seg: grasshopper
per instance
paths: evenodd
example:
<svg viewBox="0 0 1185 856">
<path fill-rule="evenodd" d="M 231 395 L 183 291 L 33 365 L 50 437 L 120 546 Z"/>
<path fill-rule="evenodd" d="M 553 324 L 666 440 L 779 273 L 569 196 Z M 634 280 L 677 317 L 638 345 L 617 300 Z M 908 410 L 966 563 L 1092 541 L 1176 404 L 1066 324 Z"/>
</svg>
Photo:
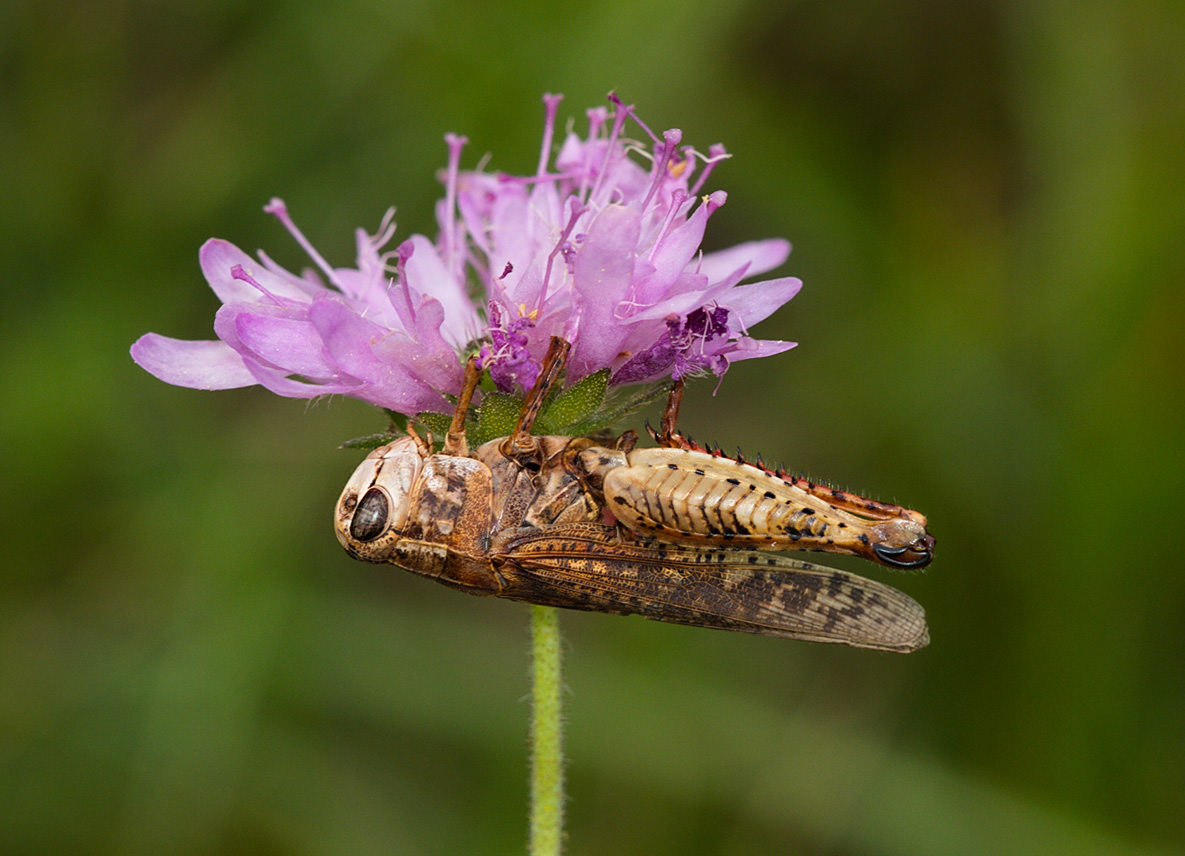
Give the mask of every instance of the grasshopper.
<svg viewBox="0 0 1185 856">
<path fill-rule="evenodd" d="M 898 652 L 913 651 L 929 643 L 924 611 L 912 598 L 884 584 L 770 552 L 804 550 L 853 554 L 895 568 L 920 568 L 929 563 L 935 543 L 920 513 L 845 493 L 696 445 L 675 430 L 683 384 L 674 382 L 659 430 L 650 432 L 659 447 L 638 449 L 632 430 L 603 446 L 588 438 L 530 434 L 538 413 L 562 372 L 569 345 L 554 337 L 538 378 L 526 397 L 512 434 L 469 450 L 464 423 L 481 372 L 472 358 L 441 452 L 414 431 L 371 452 L 349 480 L 335 508 L 336 537 L 351 555 L 363 561 L 392 564 L 469 593 L 581 610 L 638 615 L 666 622 Z"/>
</svg>

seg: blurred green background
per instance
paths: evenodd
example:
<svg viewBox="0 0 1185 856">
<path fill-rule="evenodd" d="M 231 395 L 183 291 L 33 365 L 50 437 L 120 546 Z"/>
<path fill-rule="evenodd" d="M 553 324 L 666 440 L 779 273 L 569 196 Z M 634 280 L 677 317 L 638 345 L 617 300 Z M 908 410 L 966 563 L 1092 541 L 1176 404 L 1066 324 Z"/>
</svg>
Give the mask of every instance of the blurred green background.
<svg viewBox="0 0 1185 856">
<path fill-rule="evenodd" d="M 710 380 L 691 388 L 684 429 L 928 515 L 939 542 L 935 564 L 914 576 L 863 569 L 910 592 L 930 613 L 932 646 L 906 657 L 682 628 L 617 617 L 565 613 L 570 854 L 1180 854 L 1185 846 L 1185 564 L 1180 557 L 1185 336 L 1185 7 L 1176 2 L 686 2 L 679 4 L 357 3 L 19 3 L 0 7 L 0 240 L 5 269 L 0 344 L 3 561 L 0 601 L 0 852 L 15 854 L 499 854 L 521 852 L 526 833 L 527 607 L 463 596 L 412 575 L 350 561 L 331 534 L 330 509 L 359 456 L 335 444 L 382 427 L 364 404 L 283 400 L 257 389 L 209 394 L 165 386 L 136 368 L 127 348 L 144 331 L 207 339 L 217 302 L 197 270 L 197 247 L 213 235 L 300 267 L 302 253 L 260 206 L 279 194 L 318 248 L 338 265 L 353 262 L 353 228 L 375 229 L 387 205 L 399 205 L 400 236 L 433 231 L 446 130 L 469 135 L 468 167 L 489 151 L 493 168 L 529 172 L 537 158 L 544 90 L 566 93 L 561 115 L 579 120 L 613 88 L 655 129 L 678 126 L 701 149 L 722 140 L 734 155 L 710 183 L 731 195 L 707 232 L 710 249 L 757 237 L 788 236 L 796 250 L 781 273 L 802 276 L 805 290 L 757 332 L 802 345 L 763 364 L 738 363 L 713 399 Z"/>
</svg>

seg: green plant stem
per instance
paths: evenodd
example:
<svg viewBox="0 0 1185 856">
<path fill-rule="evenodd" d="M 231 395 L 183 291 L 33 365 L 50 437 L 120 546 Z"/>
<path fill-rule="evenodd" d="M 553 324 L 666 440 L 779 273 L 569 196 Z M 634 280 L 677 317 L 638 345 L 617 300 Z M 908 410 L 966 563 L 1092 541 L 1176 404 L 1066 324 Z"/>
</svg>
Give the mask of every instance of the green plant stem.
<svg viewBox="0 0 1185 856">
<path fill-rule="evenodd" d="M 564 802 L 561 691 L 561 649 L 557 609 L 532 605 L 532 644 L 533 666 L 532 712 L 530 739 L 532 753 L 531 771 L 530 856 L 558 856 L 562 848 Z"/>
</svg>

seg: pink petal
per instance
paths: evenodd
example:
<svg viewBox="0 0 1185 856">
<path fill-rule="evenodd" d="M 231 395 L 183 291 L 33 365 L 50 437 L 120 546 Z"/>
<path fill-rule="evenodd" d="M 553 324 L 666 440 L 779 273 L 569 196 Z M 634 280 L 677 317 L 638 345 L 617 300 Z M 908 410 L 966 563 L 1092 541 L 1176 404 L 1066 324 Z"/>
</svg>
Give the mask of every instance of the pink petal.
<svg viewBox="0 0 1185 856">
<path fill-rule="evenodd" d="M 416 328 L 411 336 L 393 332 L 373 344 L 372 349 L 377 358 L 388 363 L 395 363 L 406 367 L 411 376 L 437 389 L 459 393 L 463 373 L 460 361 L 455 351 L 444 339 L 440 331 L 444 311 L 440 302 L 430 298 L 424 298 L 416 317 Z"/>
<path fill-rule="evenodd" d="M 551 251 L 562 220 L 559 202 L 550 184 L 532 189 L 529 199 L 523 187 L 502 182 L 504 186 L 497 198 L 487 225 L 492 246 L 488 255 L 491 278 L 495 278 L 513 302 L 535 305 L 547 255 Z M 529 288 L 524 288 L 523 279 L 530 272 Z M 513 265 L 513 270 L 503 278 L 507 263 Z"/>
<path fill-rule="evenodd" d="M 761 340 L 744 338 L 735 343 L 736 348 L 727 354 L 729 360 L 734 361 L 774 355 L 796 347 L 798 343 L 776 340 Z"/>
<path fill-rule="evenodd" d="M 361 381 L 347 377 L 333 381 L 312 383 L 290 377 L 282 370 L 269 367 L 248 358 L 245 362 L 259 384 L 273 393 L 286 397 L 310 399 L 325 395 L 339 394 L 348 395 L 364 400 L 371 401 L 364 393 L 364 386 Z"/>
<path fill-rule="evenodd" d="M 709 287 L 677 294 L 655 304 L 650 308 L 634 315 L 625 320 L 630 322 L 638 320 L 652 320 L 674 315 L 683 316 L 696 309 L 714 301 L 727 305 L 726 300 L 735 289 L 732 281 L 724 281 Z M 707 282 L 701 277 L 701 282 Z"/>
<path fill-rule="evenodd" d="M 355 234 L 357 251 L 357 268 L 335 268 L 334 273 L 334 282 L 342 292 L 376 311 L 384 309 L 387 303 L 387 289 L 390 277 L 379 251 L 378 238 L 373 238 L 363 229 L 357 229 Z"/>
<path fill-rule="evenodd" d="M 256 380 L 245 365 L 242 357 L 222 341 L 197 341 L 181 340 L 150 333 L 141 337 L 131 348 L 131 356 L 137 364 L 162 381 L 183 387 L 208 390 L 238 388 L 255 384 Z"/>
<path fill-rule="evenodd" d="M 763 320 L 795 296 L 802 287 L 801 279 L 791 277 L 784 277 L 736 287 L 720 298 L 720 304 L 735 312 L 743 327 L 748 327 Z"/>
<path fill-rule="evenodd" d="M 582 300 L 582 314 L 571 360 L 573 376 L 582 377 L 610 364 L 617 355 L 623 336 L 622 324 L 615 316 L 615 309 L 628 292 L 634 268 L 634 257 L 640 232 L 640 220 L 637 212 L 619 205 L 609 205 L 600 212 L 591 224 L 587 238 L 574 262 L 574 284 Z"/>
<path fill-rule="evenodd" d="M 747 266 L 746 275 L 755 276 L 772 269 L 784 263 L 791 251 L 790 243 L 782 239 L 771 239 L 743 243 L 724 250 L 706 254 L 698 265 L 698 271 L 708 276 L 709 280 L 714 282 L 725 277 L 731 272 Z"/>
<path fill-rule="evenodd" d="M 700 204 L 685 222 L 672 228 L 662 239 L 649 261 L 654 265 L 654 272 L 637 282 L 630 295 L 631 299 L 642 307 L 649 307 L 668 295 L 673 284 L 688 266 L 699 249 L 712 207 L 706 204 Z M 712 280 L 706 279 L 705 285 Z"/>
<path fill-rule="evenodd" d="M 337 367 L 326 361 L 320 336 L 314 326 L 308 320 L 271 317 L 255 313 L 243 312 L 235 318 L 235 329 L 242 346 L 269 364 L 284 369 L 287 373 L 300 375 L 309 378 L 333 378 L 337 372 Z"/>
<path fill-rule="evenodd" d="M 415 376 L 402 364 L 381 359 L 376 355 L 374 346 L 386 336 L 400 336 L 404 334 L 391 332 L 362 318 L 342 302 L 333 298 L 316 300 L 309 310 L 310 319 L 320 334 L 330 357 L 343 371 L 367 384 L 365 393 L 355 392 L 355 396 L 403 413 L 409 414 L 434 407 L 440 409 L 445 401 L 436 390 Z"/>
<path fill-rule="evenodd" d="M 421 235 L 413 235 L 400 248 L 400 254 L 407 253 L 404 270 L 407 284 L 420 293 L 436 299 L 443 305 L 445 312 L 442 335 L 457 348 L 463 348 L 476 334 L 481 326 L 463 283 L 447 269 L 436 248 L 428 239 Z"/>
</svg>

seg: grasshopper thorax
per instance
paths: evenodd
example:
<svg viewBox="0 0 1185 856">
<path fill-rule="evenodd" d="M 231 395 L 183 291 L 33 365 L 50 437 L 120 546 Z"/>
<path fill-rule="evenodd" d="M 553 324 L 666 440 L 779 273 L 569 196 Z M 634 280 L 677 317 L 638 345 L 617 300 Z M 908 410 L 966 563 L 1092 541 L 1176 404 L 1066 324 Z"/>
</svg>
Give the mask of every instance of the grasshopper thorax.
<svg viewBox="0 0 1185 856">
<path fill-rule="evenodd" d="M 366 561 L 379 562 L 387 561 L 405 526 L 409 515 L 411 494 L 423 470 L 426 451 L 414 437 L 403 437 L 374 450 L 359 465 L 343 490 L 335 511 L 335 529 L 339 541 L 351 555 Z"/>
</svg>

